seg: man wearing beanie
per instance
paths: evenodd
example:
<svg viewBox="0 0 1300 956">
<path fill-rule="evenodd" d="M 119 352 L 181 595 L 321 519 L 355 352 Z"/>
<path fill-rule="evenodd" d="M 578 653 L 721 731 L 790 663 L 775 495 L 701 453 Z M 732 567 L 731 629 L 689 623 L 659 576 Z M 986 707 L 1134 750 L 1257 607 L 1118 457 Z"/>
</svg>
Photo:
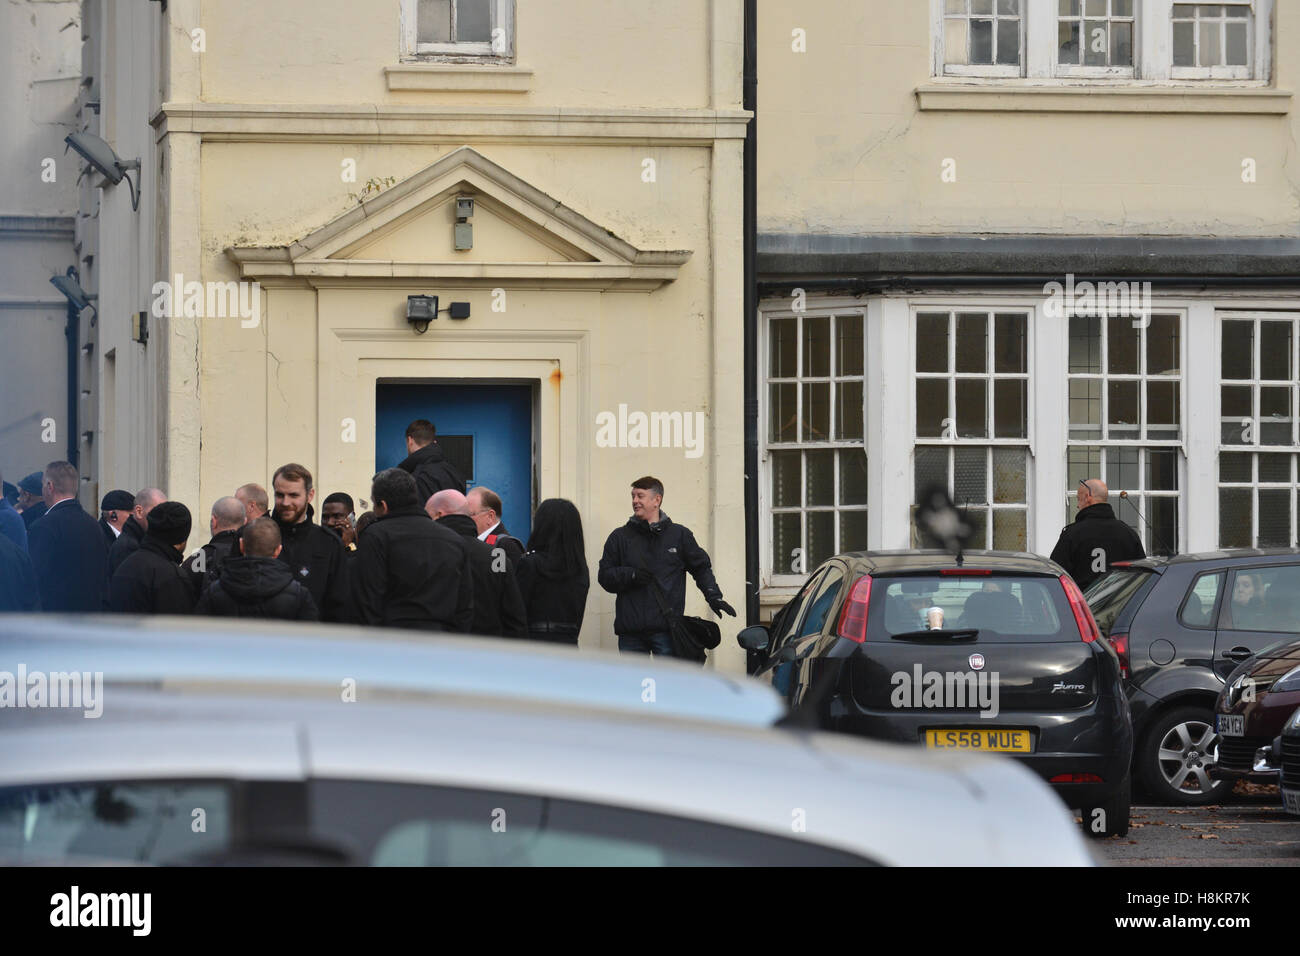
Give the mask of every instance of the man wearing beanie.
<svg viewBox="0 0 1300 956">
<path fill-rule="evenodd" d="M 126 490 L 113 490 L 106 494 L 101 501 L 101 513 L 99 525 L 105 539 L 106 545 L 110 547 L 122 531 L 125 524 L 130 517 L 134 506 L 134 497 Z"/>
<path fill-rule="evenodd" d="M 191 516 L 187 507 L 179 502 L 167 501 L 154 506 L 149 512 L 147 529 L 137 550 L 128 556 L 112 575 L 110 586 L 109 609 L 116 612 L 140 614 L 189 614 L 193 611 L 194 593 L 180 568 L 185 544 L 191 532 Z"/>
<path fill-rule="evenodd" d="M 21 478 L 18 484 L 19 491 L 18 508 L 23 521 L 29 531 L 32 525 L 44 515 L 48 509 L 43 499 L 43 473 L 38 471 Z"/>
</svg>

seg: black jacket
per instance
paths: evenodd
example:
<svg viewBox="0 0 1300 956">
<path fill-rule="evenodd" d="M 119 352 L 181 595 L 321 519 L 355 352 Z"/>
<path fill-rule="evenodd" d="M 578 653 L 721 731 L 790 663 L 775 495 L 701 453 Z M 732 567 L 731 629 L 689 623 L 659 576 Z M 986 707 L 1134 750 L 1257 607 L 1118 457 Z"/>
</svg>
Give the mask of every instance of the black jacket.
<svg viewBox="0 0 1300 956">
<path fill-rule="evenodd" d="M 553 567 L 553 562 L 547 554 L 536 552 L 526 552 L 518 563 L 518 577 L 531 637 L 546 640 L 576 643 L 584 616 L 590 581 L 588 569 L 584 566 L 578 574 L 565 575 Z"/>
<path fill-rule="evenodd" d="M 22 511 L 20 515 L 29 533 L 34 523 L 42 518 L 47 513 L 47 506 L 42 502 L 35 502 Z"/>
<path fill-rule="evenodd" d="M 41 610 L 40 596 L 34 567 L 28 553 L 4 535 L 0 534 L 0 612 L 31 612 Z"/>
<path fill-rule="evenodd" d="M 499 563 L 494 556 L 492 547 L 477 539 L 477 530 L 472 518 L 466 515 L 450 514 L 439 518 L 437 523 L 458 533 L 469 548 L 474 584 L 474 615 L 470 630 L 474 633 L 492 636 L 523 637 L 527 635 L 525 611 L 517 580 L 515 565 L 503 556 Z"/>
<path fill-rule="evenodd" d="M 204 558 L 202 571 L 197 570 L 197 553 L 186 558 L 182 564 L 182 568 L 191 584 L 196 601 L 218 576 L 225 561 L 232 556 L 239 557 L 238 543 L 240 534 L 240 530 L 227 530 L 219 532 L 206 544 L 200 549 Z"/>
<path fill-rule="evenodd" d="M 106 546 L 110 548 L 115 541 L 118 535 L 107 521 L 101 517 L 97 522 L 105 540 Z"/>
<path fill-rule="evenodd" d="M 397 466 L 413 475 L 416 481 L 421 506 L 437 491 L 451 489 L 464 493 L 466 489 L 466 482 L 446 458 L 440 446 L 435 441 L 423 448 L 418 449 Z"/>
<path fill-rule="evenodd" d="M 647 569 L 659 583 L 671 613 L 682 614 L 685 606 L 685 573 L 689 570 L 707 601 L 711 603 L 723 597 L 712 572 L 709 556 L 696 542 L 691 530 L 674 522 L 663 512 L 654 526 L 635 516 L 608 536 L 599 565 L 598 581 L 602 588 L 617 595 L 614 628 L 617 635 L 639 635 L 667 631 L 668 627 L 646 575 Z"/>
<path fill-rule="evenodd" d="M 366 527 L 360 547 L 352 598 L 358 621 L 362 624 L 468 633 L 474 621 L 474 583 L 470 549 L 459 534 L 431 520 L 419 504 L 389 512 Z"/>
<path fill-rule="evenodd" d="M 41 520 L 29 527 L 28 551 L 36 573 L 42 608 L 48 612 L 102 612 L 107 598 L 107 549 L 96 520 L 83 509 L 74 498 L 57 503 Z"/>
<path fill-rule="evenodd" d="M 313 522 L 314 508 L 308 504 L 306 520 L 297 524 L 289 525 L 282 522 L 277 515 L 275 519 L 281 531 L 282 549 L 278 559 L 290 568 L 296 580 L 307 588 L 321 613 L 321 620 L 331 622 L 345 622 L 352 619 L 349 603 L 349 586 L 344 548 L 339 536 Z"/>
<path fill-rule="evenodd" d="M 517 565 L 525 550 L 523 543 L 517 538 L 509 534 L 503 522 L 499 522 L 482 540 L 492 548 L 500 547 L 511 562 Z"/>
<path fill-rule="evenodd" d="M 199 599 L 195 609 L 196 614 L 223 617 L 244 617 L 310 621 L 319 621 L 319 612 L 308 590 L 296 581 L 288 566 L 274 558 L 234 554 L 223 561 L 219 578 L 212 581 Z"/>
<path fill-rule="evenodd" d="M 1109 503 L 1104 502 L 1080 509 L 1074 522 L 1063 529 L 1050 558 L 1067 571 L 1082 590 L 1104 572 L 1093 568 L 1103 566 L 1108 571 L 1116 561 L 1141 559 L 1146 556 L 1139 537 L 1130 526 L 1116 518 Z"/>
<path fill-rule="evenodd" d="M 182 558 L 181 552 L 151 536 L 146 535 L 139 547 L 122 564 L 112 576 L 110 587 L 109 609 L 114 612 L 140 614 L 190 614 L 194 605 L 192 588 L 180 566 Z"/>
<path fill-rule="evenodd" d="M 121 565 L 140 545 L 145 533 L 145 528 L 131 514 L 124 524 L 121 532 L 115 540 L 109 547 L 108 556 L 108 572 L 111 577 Z"/>
</svg>

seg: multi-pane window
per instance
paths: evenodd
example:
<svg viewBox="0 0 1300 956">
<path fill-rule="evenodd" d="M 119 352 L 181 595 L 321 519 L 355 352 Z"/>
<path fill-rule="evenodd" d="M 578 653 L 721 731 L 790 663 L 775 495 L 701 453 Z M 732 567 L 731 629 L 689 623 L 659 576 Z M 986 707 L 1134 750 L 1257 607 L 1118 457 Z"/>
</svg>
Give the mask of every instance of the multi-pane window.
<svg viewBox="0 0 1300 956">
<path fill-rule="evenodd" d="M 1134 59 L 1134 41 L 1135 33 L 1134 0 L 1058 0 L 1058 41 L 1057 62 L 1061 67 L 1125 68 L 1131 76 Z"/>
<path fill-rule="evenodd" d="M 915 394 L 916 415 L 914 477 L 917 495 L 931 484 L 945 485 L 976 529 L 971 547 L 1025 550 L 1027 539 L 1027 462 L 1029 426 L 1028 316 L 1023 312 L 976 310 L 944 311 L 925 310 L 916 314 Z"/>
<path fill-rule="evenodd" d="M 1251 0 L 1236 0 L 1228 3 L 1202 4 L 1175 3 L 1172 12 L 1172 59 L 1175 75 L 1245 78 L 1250 75 L 1252 50 L 1251 35 L 1253 30 Z"/>
<path fill-rule="evenodd" d="M 1022 0 L 944 0 L 943 47 L 946 73 L 957 75 L 1020 75 L 1023 28 Z"/>
<path fill-rule="evenodd" d="M 1113 511 L 1139 534 L 1148 553 L 1174 553 L 1179 541 L 1178 504 L 1179 486 L 1178 449 L 1182 443 L 1181 318 L 1175 314 L 1156 314 L 1140 320 L 1125 316 L 1072 316 L 1069 321 L 1068 393 L 1068 467 L 1071 489 L 1067 495 L 1067 520 L 1071 520 L 1081 479 L 1100 477 L 1108 484 Z"/>
<path fill-rule="evenodd" d="M 513 15 L 513 0 L 403 0 L 401 5 L 406 52 L 421 55 L 449 54 L 455 56 L 509 56 L 513 49 L 512 27 Z"/>
<path fill-rule="evenodd" d="M 1299 357 L 1300 336 L 1296 317 L 1260 316 L 1226 319 L 1221 322 L 1220 448 L 1219 461 L 1219 541 L 1221 547 L 1295 546 L 1296 542 L 1296 450 L 1300 445 L 1300 425 L 1296 412 L 1300 396 Z"/>
<path fill-rule="evenodd" d="M 768 559 L 772 575 L 803 575 L 836 553 L 867 547 L 867 463 L 864 440 L 864 329 L 862 313 L 806 314 L 770 317 L 767 328 L 767 420 L 766 451 L 770 524 Z"/>
</svg>

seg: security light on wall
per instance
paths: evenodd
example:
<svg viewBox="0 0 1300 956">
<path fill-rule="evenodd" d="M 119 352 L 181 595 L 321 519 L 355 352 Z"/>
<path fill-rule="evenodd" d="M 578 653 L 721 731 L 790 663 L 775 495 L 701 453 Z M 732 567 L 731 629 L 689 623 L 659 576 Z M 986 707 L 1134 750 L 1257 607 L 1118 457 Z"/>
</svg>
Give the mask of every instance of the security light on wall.
<svg viewBox="0 0 1300 956">
<path fill-rule="evenodd" d="M 84 132 L 76 132 L 65 137 L 65 143 L 82 157 L 112 185 L 117 185 L 125 177 L 131 190 L 133 211 L 138 211 L 139 198 L 136 187 L 126 174 L 128 170 L 140 170 L 141 164 L 139 159 L 124 161 L 120 159 L 110 145 L 98 136 Z"/>
<path fill-rule="evenodd" d="M 453 302 L 445 309 L 439 309 L 439 297 L 434 295 L 408 295 L 407 300 L 406 318 L 418 334 L 422 334 L 427 331 L 428 325 L 442 312 L 447 312 L 452 319 L 464 319 L 470 317 L 470 302 Z"/>
<path fill-rule="evenodd" d="M 67 274 L 54 276 L 49 280 L 68 301 L 72 305 L 80 312 L 88 307 L 94 308 L 92 302 L 98 297 L 85 292 L 74 275 L 76 269 L 70 268 Z"/>
</svg>

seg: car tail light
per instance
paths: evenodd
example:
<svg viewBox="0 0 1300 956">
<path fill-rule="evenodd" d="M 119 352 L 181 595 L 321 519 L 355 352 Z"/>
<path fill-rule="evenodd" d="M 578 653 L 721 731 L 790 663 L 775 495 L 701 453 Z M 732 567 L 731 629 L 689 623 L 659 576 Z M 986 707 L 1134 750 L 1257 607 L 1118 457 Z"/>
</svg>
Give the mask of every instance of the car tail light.
<svg viewBox="0 0 1300 956">
<path fill-rule="evenodd" d="M 865 643 L 871 584 L 871 576 L 865 575 L 855 581 L 841 611 L 837 627 L 837 635 L 859 643 Z"/>
<path fill-rule="evenodd" d="M 1090 773 L 1064 773 L 1051 777 L 1048 783 L 1104 783 L 1103 778 L 1098 775 Z"/>
<path fill-rule="evenodd" d="M 1083 596 L 1076 583 L 1068 575 L 1062 574 L 1060 579 L 1064 588 L 1076 621 L 1082 640 L 1087 643 L 1092 643 L 1100 637 L 1099 629 Z"/>
<path fill-rule="evenodd" d="M 1118 656 L 1120 664 L 1121 676 L 1126 680 L 1129 676 L 1129 634 L 1125 632 L 1113 632 L 1106 638 Z"/>
</svg>

